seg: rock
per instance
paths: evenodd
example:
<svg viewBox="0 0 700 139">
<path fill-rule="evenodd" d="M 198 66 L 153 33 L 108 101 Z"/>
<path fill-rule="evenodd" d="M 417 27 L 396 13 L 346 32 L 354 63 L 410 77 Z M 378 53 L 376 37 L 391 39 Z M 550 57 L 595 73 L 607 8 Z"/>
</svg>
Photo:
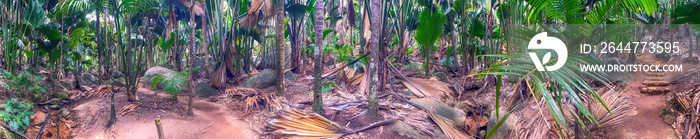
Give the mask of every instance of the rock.
<svg viewBox="0 0 700 139">
<path fill-rule="evenodd" d="M 64 93 L 59 93 L 58 96 L 58 98 L 65 99 L 69 99 L 70 97 L 71 96 L 67 93 L 63 92 Z"/>
<path fill-rule="evenodd" d="M 124 87 L 126 86 L 126 82 L 124 77 L 120 78 L 117 78 L 112 81 L 114 81 L 113 85 L 114 83 L 114 86 L 120 87 Z"/>
<path fill-rule="evenodd" d="M 60 109 L 60 106 L 56 104 L 49 106 L 50 108 L 56 110 Z"/>
<path fill-rule="evenodd" d="M 494 133 L 494 138 L 507 138 L 511 136 L 509 135 L 512 131 L 516 130 L 517 119 L 518 118 L 513 115 L 509 115 L 507 118 L 499 127 Z M 503 110 L 500 110 L 497 118 L 496 115 L 495 111 L 492 111 L 488 122 L 487 130 L 489 130 L 493 128 L 501 118 L 503 118 L 507 111 Z"/>
<path fill-rule="evenodd" d="M 158 66 L 150 68 L 146 71 L 143 77 L 143 81 L 146 85 L 150 86 L 152 82 L 152 79 L 156 76 L 154 75 L 158 74 L 162 75 L 168 78 L 171 78 L 175 76 L 176 74 L 176 72 L 172 70 L 162 67 Z M 161 85 L 160 82 L 157 86 L 158 89 L 163 89 L 162 83 Z"/>
<path fill-rule="evenodd" d="M 216 95 L 218 94 L 218 90 L 216 88 L 212 87 L 206 82 L 199 82 L 195 87 L 195 94 L 200 97 L 207 97 L 211 96 Z"/>
<path fill-rule="evenodd" d="M 413 128 L 411 126 L 404 122 L 400 120 L 398 121 L 397 121 L 393 124 L 391 124 L 390 128 L 392 132 L 396 133 L 396 134 L 410 138 L 417 139 L 423 139 L 432 138 L 429 136 L 427 136 L 420 133 L 420 131 Z"/>
<path fill-rule="evenodd" d="M 670 114 L 667 114 L 663 116 L 663 120 L 666 124 L 670 125 L 674 124 L 673 123 L 676 119 L 675 117 Z"/>
<path fill-rule="evenodd" d="M 111 78 L 116 78 L 114 79 L 119 78 L 125 77 L 124 76 L 124 74 L 119 71 L 113 71 L 112 74 L 113 77 Z"/>
<path fill-rule="evenodd" d="M 241 85 L 241 87 L 250 88 L 265 89 L 263 88 L 269 87 L 275 85 L 275 79 L 276 79 L 275 75 L 275 71 L 267 69 L 253 76 L 244 81 Z"/>
<path fill-rule="evenodd" d="M 291 81 L 295 81 L 296 79 L 292 72 L 293 71 L 289 71 L 284 74 L 285 78 L 286 79 Z"/>
<path fill-rule="evenodd" d="M 60 86 L 64 88 L 65 89 L 71 89 L 76 88 L 77 84 L 78 83 L 74 80 L 76 79 L 67 78 L 65 79 L 63 79 L 59 81 Z"/>
<path fill-rule="evenodd" d="M 71 114 L 70 113 L 68 110 L 62 109 L 60 113 L 60 114 L 62 117 L 66 117 Z"/>
<path fill-rule="evenodd" d="M 124 77 L 119 78 L 113 79 L 112 79 L 104 81 L 103 80 L 103 85 L 112 85 L 118 87 L 125 87 L 126 85 Z M 143 84 L 145 83 L 140 83 Z M 114 82 L 115 81 L 117 82 Z"/>
<path fill-rule="evenodd" d="M 421 98 L 423 99 L 415 99 L 409 100 L 412 102 L 422 106 L 433 111 L 437 114 L 453 121 L 455 125 L 455 126 L 462 127 L 465 125 L 466 117 L 466 115 L 462 110 L 451 107 L 446 104 L 442 102 L 433 101 L 433 100 L 425 98 Z"/>
<path fill-rule="evenodd" d="M 436 72 L 432 75 L 438 78 L 438 80 L 442 81 L 442 82 L 450 84 L 449 83 L 449 81 L 446 74 L 443 72 Z"/>
<path fill-rule="evenodd" d="M 99 82 L 97 78 L 91 74 L 87 74 L 87 73 L 77 78 L 78 84 L 87 86 L 91 86 L 95 85 Z"/>
</svg>

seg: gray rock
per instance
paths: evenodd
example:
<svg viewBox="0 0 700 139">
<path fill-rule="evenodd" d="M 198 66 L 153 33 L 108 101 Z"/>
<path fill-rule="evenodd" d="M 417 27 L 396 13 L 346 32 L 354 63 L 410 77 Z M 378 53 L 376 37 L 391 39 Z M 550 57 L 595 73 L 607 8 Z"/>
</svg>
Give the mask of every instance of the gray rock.
<svg viewBox="0 0 700 139">
<path fill-rule="evenodd" d="M 244 81 L 241 85 L 241 87 L 252 88 L 265 89 L 263 88 L 269 87 L 275 85 L 275 80 L 276 78 L 275 71 L 267 69 L 265 70 L 264 70 L 258 74 L 251 77 Z"/>
<path fill-rule="evenodd" d="M 516 130 L 517 118 L 517 117 L 513 115 L 509 115 L 505 121 L 498 127 L 494 133 L 494 138 L 506 138 L 510 137 L 510 133 L 515 130 Z M 499 119 L 504 117 L 507 111 L 501 110 L 500 109 L 499 114 L 497 118 L 496 115 L 495 111 L 492 111 L 490 116 L 489 119 L 487 129 L 488 130 L 492 129 L 497 123 Z"/>
<path fill-rule="evenodd" d="M 432 136 L 425 135 L 420 131 L 416 129 L 415 129 L 406 123 L 400 120 L 390 125 L 390 127 L 391 131 L 397 134 L 408 138 L 414 139 L 418 139 L 437 138 L 448 138 L 442 134 L 438 134 L 442 132 L 438 128 L 434 128 L 435 130 L 434 132 L 433 130 L 434 136 L 430 137 Z"/>
<path fill-rule="evenodd" d="M 119 78 L 113 79 L 103 81 L 103 85 L 113 85 L 117 87 L 125 87 L 126 85 L 125 78 L 123 77 Z M 117 82 L 112 82 L 115 81 Z"/>
<path fill-rule="evenodd" d="M 195 94 L 200 97 L 207 97 L 211 96 L 216 95 L 218 94 L 218 90 L 216 88 L 209 86 L 210 85 L 206 82 L 199 82 L 195 87 Z"/>
<path fill-rule="evenodd" d="M 450 84 L 449 83 L 449 81 L 446 74 L 443 72 L 436 72 L 432 75 L 438 78 L 438 80 L 442 81 L 442 82 Z"/>
<path fill-rule="evenodd" d="M 285 78 L 286 79 L 291 81 L 295 81 L 296 79 L 292 72 L 293 71 L 289 71 L 284 74 Z"/>
<path fill-rule="evenodd" d="M 113 78 L 120 78 L 124 77 L 124 74 L 118 71 L 113 71 L 112 74 Z"/>
<path fill-rule="evenodd" d="M 437 114 L 453 121 L 456 127 L 463 127 L 465 124 L 466 119 L 466 115 L 462 110 L 451 107 L 446 104 L 442 102 L 433 101 L 433 100 L 425 98 L 421 98 L 423 99 L 415 99 L 409 100 L 414 103 L 415 103 L 435 112 Z"/>
<path fill-rule="evenodd" d="M 76 88 L 77 84 L 77 83 L 74 79 L 66 78 L 68 79 L 63 79 L 59 81 L 60 86 L 64 88 L 65 89 L 72 89 Z"/>
<path fill-rule="evenodd" d="M 124 87 L 126 86 L 126 82 L 124 77 L 120 77 L 122 78 L 117 78 L 112 81 L 114 81 L 113 85 L 119 87 Z"/>
<path fill-rule="evenodd" d="M 77 78 L 77 79 L 79 85 L 90 86 L 96 85 L 98 82 L 98 78 L 97 78 L 91 74 L 88 74 L 86 73 L 81 76 Z"/>
</svg>

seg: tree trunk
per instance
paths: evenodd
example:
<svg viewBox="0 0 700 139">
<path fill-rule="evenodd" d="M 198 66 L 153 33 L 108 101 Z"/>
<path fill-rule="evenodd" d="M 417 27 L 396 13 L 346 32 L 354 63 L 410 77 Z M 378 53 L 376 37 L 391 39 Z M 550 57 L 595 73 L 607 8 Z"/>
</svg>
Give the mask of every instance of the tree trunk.
<svg viewBox="0 0 700 139">
<path fill-rule="evenodd" d="M 372 53 L 369 66 L 370 90 L 369 89 L 368 108 L 367 113 L 370 119 L 379 119 L 378 108 L 378 100 L 377 96 L 378 90 L 377 81 L 378 83 L 377 71 L 377 67 L 379 64 L 379 53 Z M 370 23 L 371 21 L 371 34 L 370 47 L 373 52 L 379 52 L 379 44 L 381 28 L 381 0 L 371 0 L 371 7 L 372 13 Z"/>
<path fill-rule="evenodd" d="M 315 39 L 314 60 L 314 85 L 313 106 L 313 111 L 319 114 L 324 114 L 322 98 L 322 87 L 321 80 L 322 68 L 323 64 L 322 63 L 322 50 L 323 40 L 322 36 L 324 24 L 324 4 L 322 0 L 316 1 L 315 24 L 314 33 L 315 31 L 315 36 L 314 41 Z"/>
<path fill-rule="evenodd" d="M 201 47 L 202 47 L 205 54 L 204 56 L 205 62 L 203 65 L 204 73 L 204 78 L 210 78 L 210 68 L 209 59 L 210 55 L 207 49 L 208 46 L 209 48 L 209 36 L 208 23 L 207 16 L 203 16 L 201 17 L 202 27 L 202 39 L 203 41 Z M 205 6 L 203 7 L 206 7 L 206 2 L 204 2 Z"/>
<path fill-rule="evenodd" d="M 280 94 L 284 95 L 284 71 L 285 67 L 284 63 L 285 59 L 285 53 L 284 49 L 286 43 L 284 37 L 284 18 L 285 14 L 284 7 L 284 0 L 277 0 L 276 5 L 277 10 L 275 11 L 277 12 L 275 22 L 276 25 L 275 30 L 276 34 L 277 60 L 277 89 Z"/>
<path fill-rule="evenodd" d="M 189 73 L 189 77 L 188 82 L 189 88 L 190 94 L 189 92 L 188 107 L 188 115 L 192 116 L 193 114 L 193 107 L 194 87 L 194 80 L 193 76 L 194 70 L 194 63 L 195 57 L 196 57 L 194 53 L 195 51 L 194 47 L 195 45 L 195 28 L 196 26 L 194 20 L 194 10 L 190 10 L 190 16 L 189 25 L 191 28 L 191 32 L 189 36 L 189 45 L 188 64 L 190 68 Z M 190 6 L 191 5 L 190 9 L 194 9 L 194 0 L 191 0 Z"/>
</svg>

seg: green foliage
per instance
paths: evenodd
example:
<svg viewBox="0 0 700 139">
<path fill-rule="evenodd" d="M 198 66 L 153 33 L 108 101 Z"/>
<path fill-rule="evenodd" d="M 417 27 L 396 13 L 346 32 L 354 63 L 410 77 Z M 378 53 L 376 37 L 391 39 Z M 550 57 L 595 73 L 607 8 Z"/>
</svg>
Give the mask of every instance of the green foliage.
<svg viewBox="0 0 700 139">
<path fill-rule="evenodd" d="M 444 24 L 446 23 L 447 17 L 443 15 L 441 10 L 437 9 L 432 13 L 430 9 L 424 9 L 419 16 L 419 20 L 420 22 L 417 29 L 416 34 L 414 37 L 420 45 L 420 50 L 425 63 L 423 67 L 427 76 L 428 72 L 429 62 L 431 54 L 432 53 L 433 45 L 439 38 L 442 34 L 444 29 Z"/>
<path fill-rule="evenodd" d="M 285 5 L 285 11 L 287 11 L 291 17 L 297 18 L 301 18 L 307 14 L 305 13 L 312 11 L 310 10 L 315 10 L 315 7 L 308 6 L 301 4 L 297 3 L 291 4 L 288 3 L 286 7 Z"/>
<path fill-rule="evenodd" d="M 27 71 L 24 71 L 18 74 L 13 74 L 9 72 L 2 72 L 3 77 L 2 78 L 10 82 L 8 82 L 2 85 L 2 86 L 6 88 L 14 91 L 17 92 L 20 97 L 22 96 L 24 91 L 25 92 L 29 93 L 34 97 L 39 97 L 39 94 L 45 94 L 46 90 L 42 87 L 38 85 L 42 80 L 43 79 L 39 76 L 34 75 Z"/>
<path fill-rule="evenodd" d="M 37 0 L 33 0 L 28 2 L 28 7 L 24 8 L 24 12 L 23 16 L 24 20 L 31 24 L 31 25 L 37 27 L 35 26 L 43 25 L 46 20 L 46 13 L 42 7 L 42 6 L 44 3 Z"/>
<path fill-rule="evenodd" d="M 325 81 L 322 84 L 322 93 L 327 93 L 331 92 L 334 87 L 338 87 L 337 86 L 335 82 L 331 82 Z"/>
<path fill-rule="evenodd" d="M 12 128 L 17 130 L 20 131 L 24 131 L 29 127 L 30 123 L 30 116 L 34 115 L 34 113 L 30 111 L 33 107 L 33 103 L 23 102 L 18 102 L 18 98 L 12 98 L 5 103 L 7 104 L 0 104 L 0 108 L 1 107 L 5 109 L 4 111 L 0 111 L 0 118 Z"/>
<path fill-rule="evenodd" d="M 695 1 L 697 2 L 678 2 L 681 4 L 674 5 L 675 7 L 672 12 L 671 14 L 671 18 L 676 18 L 670 23 L 677 24 L 683 24 L 687 23 L 694 24 L 700 24 L 700 18 L 696 18 L 700 16 L 700 2 Z"/>
<path fill-rule="evenodd" d="M 322 89 L 321 92 L 324 93 L 328 93 L 332 92 L 333 88 L 338 86 L 337 85 L 335 82 L 324 81 L 320 84 L 322 85 Z M 314 90 L 311 90 L 307 91 L 307 93 L 312 93 L 313 91 Z"/>
<path fill-rule="evenodd" d="M 163 75 L 159 74 L 154 74 L 154 76 L 152 79 L 151 84 L 151 88 L 156 88 L 160 83 L 163 87 L 164 91 L 168 94 L 172 95 L 173 99 L 173 100 L 177 100 L 177 97 L 180 91 L 182 91 L 186 88 L 189 68 L 184 71 L 174 73 L 176 74 L 172 77 L 167 77 Z"/>
</svg>

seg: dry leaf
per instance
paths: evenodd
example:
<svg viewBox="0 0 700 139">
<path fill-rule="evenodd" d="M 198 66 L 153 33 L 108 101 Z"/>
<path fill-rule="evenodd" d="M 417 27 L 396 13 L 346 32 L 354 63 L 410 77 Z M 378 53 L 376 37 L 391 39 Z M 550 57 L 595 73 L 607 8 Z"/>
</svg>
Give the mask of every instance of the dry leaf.
<svg viewBox="0 0 700 139">
<path fill-rule="evenodd" d="M 343 128 L 329 120 L 315 113 L 306 113 L 295 110 L 283 110 L 280 115 L 274 117 L 268 122 L 267 127 L 268 131 L 275 135 L 285 138 L 330 138 L 337 139 L 343 136 L 346 132 Z"/>
</svg>

